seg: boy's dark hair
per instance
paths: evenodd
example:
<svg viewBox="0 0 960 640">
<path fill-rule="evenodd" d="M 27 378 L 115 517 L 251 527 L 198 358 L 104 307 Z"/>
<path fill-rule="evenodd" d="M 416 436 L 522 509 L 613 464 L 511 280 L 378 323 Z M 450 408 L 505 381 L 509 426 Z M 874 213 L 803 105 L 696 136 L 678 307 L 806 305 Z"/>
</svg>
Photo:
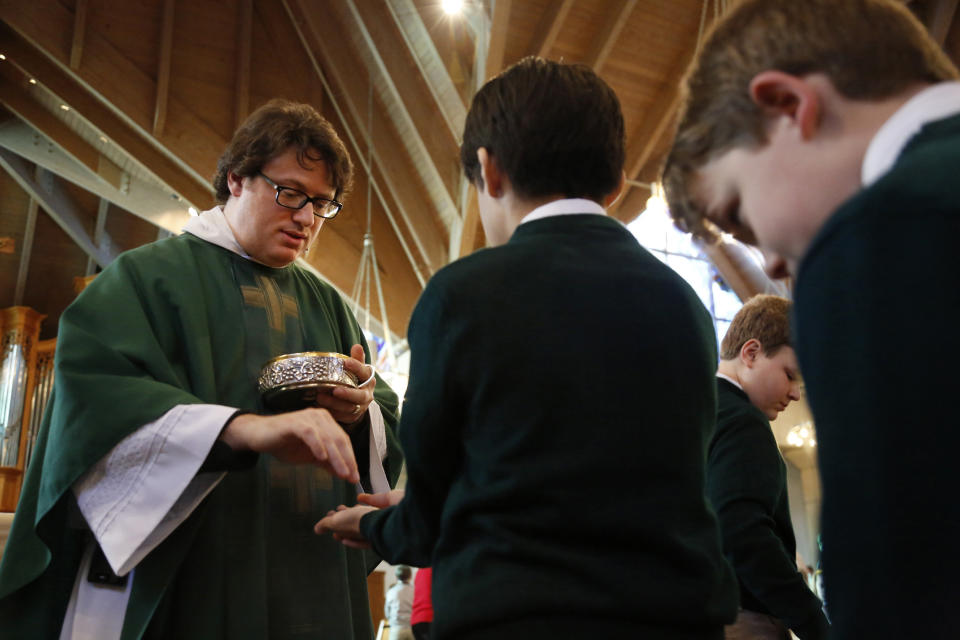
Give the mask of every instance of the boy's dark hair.
<svg viewBox="0 0 960 640">
<path fill-rule="evenodd" d="M 710 160 L 736 147 L 759 147 L 767 142 L 764 114 L 748 93 L 751 80 L 760 72 L 776 69 L 797 76 L 819 72 L 826 74 L 838 92 L 847 99 L 869 101 L 891 97 L 919 83 L 931 83 L 958 78 L 958 71 L 919 21 L 898 0 L 746 0 L 738 4 L 713 27 L 687 74 L 682 88 L 685 93 L 675 140 L 665 163 L 662 180 L 672 216 L 679 227 L 711 240 L 717 233 L 691 195 L 692 176 Z"/>
<path fill-rule="evenodd" d="M 566 64 L 527 56 L 485 84 L 474 97 L 466 118 L 460 159 L 467 179 L 474 184 L 482 183 L 477 149 L 484 147 L 509 179 L 514 191 L 522 198 L 535 198 L 559 194 L 565 197 L 583 197 L 599 202 L 619 186 L 625 155 L 624 123 L 618 99 L 612 89 L 587 66 Z"/>
<path fill-rule="evenodd" d="M 339 200 L 349 189 L 352 179 L 353 166 L 349 155 L 343 143 L 329 122 L 312 106 L 279 99 L 274 99 L 255 110 L 235 132 L 233 138 L 218 160 L 217 171 L 213 179 L 216 200 L 222 206 L 230 196 L 227 180 L 228 171 L 242 177 L 253 176 L 270 160 L 290 148 L 296 149 L 299 163 L 306 167 L 306 160 L 325 163 L 329 172 L 331 182 L 336 190 L 334 198 Z"/>
<path fill-rule="evenodd" d="M 771 358 L 782 346 L 791 346 L 790 327 L 790 313 L 792 304 L 790 300 L 775 295 L 759 294 L 747 301 L 734 317 L 722 341 L 720 356 L 721 360 L 731 360 L 736 358 L 744 344 L 751 339 L 756 339 L 760 344 L 764 355 Z"/>
<path fill-rule="evenodd" d="M 406 565 L 398 565 L 395 570 L 395 574 L 396 578 L 402 582 L 405 582 L 409 580 L 412 574 L 412 571 L 410 567 Z"/>
</svg>

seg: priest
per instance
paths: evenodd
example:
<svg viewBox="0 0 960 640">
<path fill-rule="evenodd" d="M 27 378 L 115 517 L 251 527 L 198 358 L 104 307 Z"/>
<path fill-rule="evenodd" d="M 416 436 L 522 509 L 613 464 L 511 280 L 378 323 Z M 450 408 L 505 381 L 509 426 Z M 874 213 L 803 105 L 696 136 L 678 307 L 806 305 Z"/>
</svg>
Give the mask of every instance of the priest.
<svg viewBox="0 0 960 640">
<path fill-rule="evenodd" d="M 6 637 L 126 639 L 141 638 L 371 638 L 372 629 L 365 577 L 378 558 L 311 535 L 315 515 L 343 503 L 354 503 L 357 490 L 387 490 L 395 483 L 402 462 L 392 429 L 396 421 L 397 397 L 373 372 L 356 319 L 334 289 L 294 262 L 308 251 L 324 222 L 337 216 L 353 170 L 347 151 L 330 124 L 310 106 L 274 100 L 251 114 L 220 158 L 214 185 L 219 206 L 189 221 L 183 234 L 125 253 L 103 271 L 64 313 L 59 328 L 54 389 L 0 569 L 0 627 Z M 344 365 L 363 384 L 320 395 L 316 406 L 274 416 L 264 408 L 256 385 L 261 366 L 278 354 L 327 350 L 350 355 Z"/>
</svg>

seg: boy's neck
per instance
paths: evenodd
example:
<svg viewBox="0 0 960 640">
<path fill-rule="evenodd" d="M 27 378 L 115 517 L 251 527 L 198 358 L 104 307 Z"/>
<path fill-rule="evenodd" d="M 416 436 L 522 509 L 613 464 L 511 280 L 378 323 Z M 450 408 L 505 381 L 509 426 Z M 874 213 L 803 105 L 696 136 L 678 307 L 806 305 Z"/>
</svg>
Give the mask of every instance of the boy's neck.
<svg viewBox="0 0 960 640">
<path fill-rule="evenodd" d="M 868 147 L 883 125 L 907 102 L 918 93 L 932 85 L 924 83 L 914 85 L 890 97 L 873 100 L 852 100 L 841 95 L 823 74 L 814 74 L 806 79 L 817 86 L 823 105 L 821 120 L 818 128 L 822 140 L 833 141 L 831 155 L 837 166 L 843 166 L 851 171 L 855 168 L 857 172 L 856 183 L 860 183 L 859 175 Z"/>
<path fill-rule="evenodd" d="M 727 377 L 734 381 L 742 387 L 742 383 L 741 383 L 737 364 L 737 360 L 720 360 L 717 370 L 717 373 Z"/>
</svg>

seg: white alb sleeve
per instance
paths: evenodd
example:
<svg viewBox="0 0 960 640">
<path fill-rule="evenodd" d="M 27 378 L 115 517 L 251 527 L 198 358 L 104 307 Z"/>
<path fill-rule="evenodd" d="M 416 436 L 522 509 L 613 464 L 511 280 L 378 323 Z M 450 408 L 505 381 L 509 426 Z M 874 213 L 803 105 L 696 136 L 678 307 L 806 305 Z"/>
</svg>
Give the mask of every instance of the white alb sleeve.
<svg viewBox="0 0 960 640">
<path fill-rule="evenodd" d="M 155 421 L 147 424 L 125 438 L 72 485 L 79 507 L 111 567 L 119 575 L 125 575 L 154 548 L 182 523 L 224 476 L 222 472 L 197 474 L 227 420 L 237 409 L 218 405 L 177 405 Z"/>
<path fill-rule="evenodd" d="M 387 455 L 387 446 L 385 424 L 382 413 L 378 404 L 374 402 L 369 405 L 368 411 L 370 420 L 369 437 L 369 476 L 373 492 L 378 493 L 390 491 L 390 486 L 383 465 L 383 461 Z"/>
</svg>

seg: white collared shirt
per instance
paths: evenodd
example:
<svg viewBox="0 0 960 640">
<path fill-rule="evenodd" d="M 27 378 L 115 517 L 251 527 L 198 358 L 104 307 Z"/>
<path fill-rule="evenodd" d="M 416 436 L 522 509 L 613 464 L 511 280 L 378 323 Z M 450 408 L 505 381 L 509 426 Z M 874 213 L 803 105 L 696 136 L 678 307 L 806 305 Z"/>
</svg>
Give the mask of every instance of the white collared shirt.
<svg viewBox="0 0 960 640">
<path fill-rule="evenodd" d="M 727 381 L 732 384 L 738 388 L 742 391 L 743 389 L 742 385 L 738 381 L 727 375 L 719 372 L 717 372 L 716 375 L 717 378 L 721 378 Z"/>
<path fill-rule="evenodd" d="M 588 214 L 607 215 L 605 209 L 599 204 L 589 199 L 575 198 L 556 200 L 536 208 L 527 214 L 520 222 L 520 224 L 536 220 L 559 215 Z"/>
<path fill-rule="evenodd" d="M 960 113 L 960 81 L 938 83 L 923 90 L 912 97 L 883 124 L 872 139 L 864 156 L 861 173 L 862 185 L 867 187 L 884 175 L 893 167 L 898 157 L 909 142 L 927 123 L 943 119 Z"/>
</svg>

